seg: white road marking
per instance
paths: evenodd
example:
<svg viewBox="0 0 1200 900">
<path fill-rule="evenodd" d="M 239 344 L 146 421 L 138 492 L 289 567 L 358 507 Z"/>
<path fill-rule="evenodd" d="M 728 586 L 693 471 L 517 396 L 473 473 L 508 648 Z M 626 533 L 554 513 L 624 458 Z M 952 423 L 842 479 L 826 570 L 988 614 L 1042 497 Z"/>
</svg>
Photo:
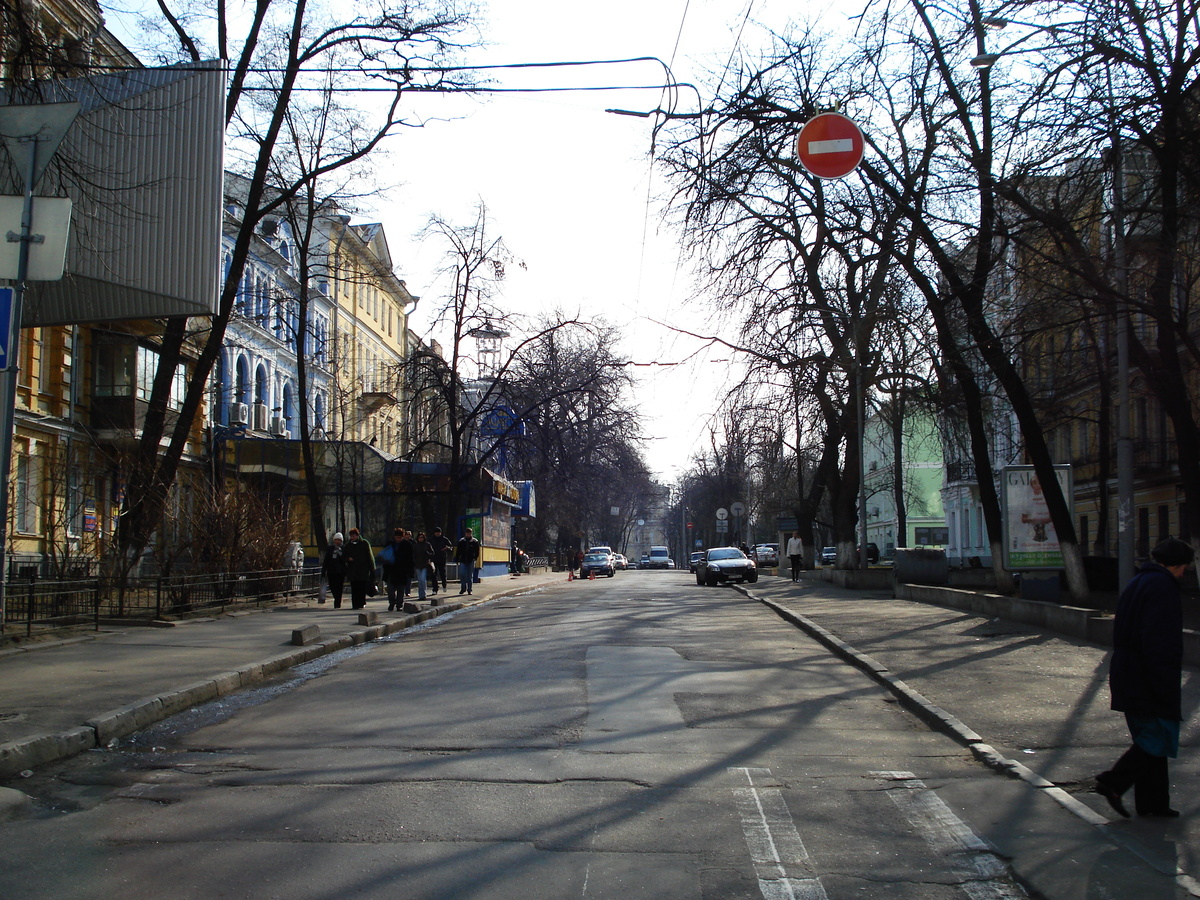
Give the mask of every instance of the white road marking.
<svg viewBox="0 0 1200 900">
<path fill-rule="evenodd" d="M 728 771 L 746 781 L 746 786 L 734 788 L 733 792 L 747 846 L 751 856 L 764 900 L 829 900 L 819 878 L 797 878 L 788 876 L 788 866 L 807 864 L 809 857 L 780 789 L 756 786 L 755 779 L 767 780 L 771 770 L 763 768 L 731 767 Z"/>
<path fill-rule="evenodd" d="M 978 835 L 952 811 L 940 798 L 911 772 L 872 772 L 879 781 L 893 783 L 897 787 L 886 791 L 910 823 L 918 830 L 933 850 L 948 863 L 952 871 L 957 871 L 963 879 L 962 889 L 973 900 L 1024 900 L 1026 893 L 1012 881 L 1009 869 L 990 844 Z"/>
</svg>

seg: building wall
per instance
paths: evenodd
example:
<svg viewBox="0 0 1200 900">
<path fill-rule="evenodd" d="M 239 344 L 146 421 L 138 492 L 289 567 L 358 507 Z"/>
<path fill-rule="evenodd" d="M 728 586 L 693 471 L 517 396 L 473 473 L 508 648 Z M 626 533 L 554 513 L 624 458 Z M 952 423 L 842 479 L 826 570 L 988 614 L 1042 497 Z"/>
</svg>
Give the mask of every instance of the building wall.
<svg viewBox="0 0 1200 900">
<path fill-rule="evenodd" d="M 867 541 L 877 545 L 882 557 L 891 557 L 896 547 L 943 546 L 929 541 L 917 543 L 918 529 L 943 529 L 946 523 L 941 492 L 943 473 L 941 435 L 933 416 L 921 414 L 906 417 L 903 427 L 903 460 L 899 479 L 903 486 L 906 525 L 904 533 L 900 533 L 895 497 L 897 474 L 893 458 L 890 425 L 874 416 L 868 424 L 864 460 L 866 473 Z"/>
</svg>

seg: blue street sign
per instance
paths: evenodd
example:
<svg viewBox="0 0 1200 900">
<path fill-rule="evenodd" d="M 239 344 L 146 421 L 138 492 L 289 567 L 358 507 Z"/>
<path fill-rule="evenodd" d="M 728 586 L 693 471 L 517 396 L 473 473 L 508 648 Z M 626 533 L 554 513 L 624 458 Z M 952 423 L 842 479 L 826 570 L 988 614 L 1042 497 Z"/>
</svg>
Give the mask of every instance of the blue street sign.
<svg viewBox="0 0 1200 900">
<path fill-rule="evenodd" d="M 8 344 L 11 337 L 12 327 L 11 323 L 14 294 L 14 288 L 0 288 L 0 371 L 9 367 L 8 354 Z"/>
</svg>

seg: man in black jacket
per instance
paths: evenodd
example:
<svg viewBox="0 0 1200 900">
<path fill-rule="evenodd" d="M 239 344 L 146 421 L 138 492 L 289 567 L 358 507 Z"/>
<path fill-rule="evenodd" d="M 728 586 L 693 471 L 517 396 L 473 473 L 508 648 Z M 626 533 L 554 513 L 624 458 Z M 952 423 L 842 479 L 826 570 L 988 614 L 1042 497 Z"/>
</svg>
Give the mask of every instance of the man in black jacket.
<svg viewBox="0 0 1200 900">
<path fill-rule="evenodd" d="M 453 546 L 450 539 L 444 535 L 441 527 L 435 527 L 430 542 L 433 552 L 433 594 L 439 593 L 438 583 L 440 578 L 441 590 L 446 591 L 448 587 L 447 578 L 447 553 Z"/>
<path fill-rule="evenodd" d="M 466 528 L 456 547 L 455 560 L 458 565 L 460 581 L 460 594 L 471 594 L 474 581 L 475 570 L 478 566 L 481 547 L 480 542 L 473 536 L 473 529 Z"/>
<path fill-rule="evenodd" d="M 1113 648 L 1109 677 L 1112 709 L 1124 712 L 1133 743 L 1109 771 L 1096 776 L 1096 791 L 1122 816 L 1129 817 L 1121 796 L 1133 786 L 1136 812 L 1141 816 L 1176 818 L 1180 814 L 1171 808 L 1167 758 L 1177 756 L 1182 715 L 1181 698 L 1182 654 L 1182 606 L 1178 582 L 1195 557 L 1192 546 L 1171 537 L 1153 549 L 1152 560 L 1144 565 L 1121 593 L 1114 621 Z"/>
</svg>

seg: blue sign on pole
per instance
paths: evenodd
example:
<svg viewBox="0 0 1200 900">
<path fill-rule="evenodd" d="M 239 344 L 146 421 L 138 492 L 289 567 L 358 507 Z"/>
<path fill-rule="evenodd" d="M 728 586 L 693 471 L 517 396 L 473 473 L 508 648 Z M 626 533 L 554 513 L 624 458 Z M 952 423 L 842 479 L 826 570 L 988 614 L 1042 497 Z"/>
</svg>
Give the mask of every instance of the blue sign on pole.
<svg viewBox="0 0 1200 900">
<path fill-rule="evenodd" d="M 12 313 L 14 294 L 14 288 L 0 288 L 0 370 L 7 369 L 9 365 L 8 356 L 8 347 L 12 332 Z"/>
</svg>

